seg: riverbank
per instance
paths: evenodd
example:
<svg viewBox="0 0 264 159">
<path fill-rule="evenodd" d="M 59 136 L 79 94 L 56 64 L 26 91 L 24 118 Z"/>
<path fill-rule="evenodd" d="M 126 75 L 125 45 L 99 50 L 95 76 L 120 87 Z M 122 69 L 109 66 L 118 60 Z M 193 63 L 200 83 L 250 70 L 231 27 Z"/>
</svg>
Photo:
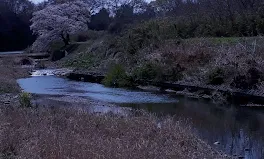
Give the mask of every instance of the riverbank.
<svg viewBox="0 0 264 159">
<path fill-rule="evenodd" d="M 69 50 L 66 57 L 56 62 L 59 67 L 69 67 L 75 69 L 74 73 L 83 76 L 94 74 L 112 76 L 108 81 L 108 85 L 118 86 L 118 80 L 123 86 L 146 85 L 154 85 L 162 88 L 166 84 L 165 89 L 175 89 L 175 91 L 183 91 L 187 90 L 189 94 L 192 93 L 192 97 L 199 97 L 208 99 L 208 91 L 211 99 L 215 100 L 214 94 L 222 95 L 221 101 L 225 101 L 233 102 L 234 100 L 229 96 L 235 94 L 239 96 L 235 100 L 245 99 L 240 103 L 244 105 L 250 103 L 263 104 L 264 94 L 263 90 L 264 76 L 263 53 L 263 37 L 257 37 L 241 38 L 237 37 L 227 38 L 204 38 L 180 39 L 176 37 L 171 39 L 165 39 L 156 43 L 152 42 L 138 48 L 131 38 L 127 38 L 132 36 L 141 37 L 141 33 L 136 31 L 141 28 L 132 28 L 120 35 L 110 35 L 106 33 L 94 33 L 97 37 L 82 43 L 77 42 L 73 44 L 75 49 Z M 120 69 L 125 71 L 121 74 L 113 74 L 121 71 L 112 71 L 117 65 Z M 126 79 L 118 77 L 119 75 L 128 77 Z M 194 88 L 199 91 L 194 92 L 190 87 Z M 129 52 L 129 49 L 133 49 L 133 53 Z M 149 41 L 143 38 L 142 41 Z"/>
<path fill-rule="evenodd" d="M 20 88 L 16 81 L 16 79 L 25 77 L 29 76 L 28 69 L 26 68 L 22 68 L 20 64 L 16 63 L 21 59 L 7 57 L 3 57 L 1 58 L 0 59 L 0 93 L 18 93 L 20 92 Z"/>
<path fill-rule="evenodd" d="M 112 113 L 103 114 L 96 112 L 91 113 L 87 111 L 87 107 L 97 105 L 113 107 L 111 104 L 99 102 L 82 98 L 76 98 L 60 96 L 33 95 L 32 100 L 33 108 L 21 108 L 19 100 L 20 100 L 19 93 L 21 91 L 16 82 L 17 78 L 28 77 L 28 69 L 21 69 L 21 66 L 15 65 L 11 59 L 1 59 L 1 66 L 0 73 L 5 77 L 0 79 L 1 85 L 1 89 L 6 91 L 1 92 L 0 101 L 0 158 L 62 158 L 73 157 L 80 158 L 151 158 L 159 156 L 162 158 L 229 158 L 212 148 L 193 134 L 184 120 L 175 122 L 168 118 L 163 120 L 158 123 L 156 117 L 147 113 L 141 113 L 125 117 L 119 114 L 115 115 Z"/>
<path fill-rule="evenodd" d="M 56 102 L 56 106 L 47 108 L 41 107 L 34 109 L 17 108 L 16 106 L 0 107 L 1 111 L 0 116 L 1 123 L 0 146 L 1 157 L 36 158 L 65 158 L 69 157 L 80 158 L 168 158 L 222 158 L 228 158 L 216 151 L 192 134 L 184 121 L 174 122 L 170 119 L 166 119 L 159 124 L 154 116 L 148 114 L 123 118 L 118 115 L 110 115 L 112 114 L 102 115 L 90 114 L 81 109 L 77 110 L 68 108 L 61 108 Z"/>
</svg>

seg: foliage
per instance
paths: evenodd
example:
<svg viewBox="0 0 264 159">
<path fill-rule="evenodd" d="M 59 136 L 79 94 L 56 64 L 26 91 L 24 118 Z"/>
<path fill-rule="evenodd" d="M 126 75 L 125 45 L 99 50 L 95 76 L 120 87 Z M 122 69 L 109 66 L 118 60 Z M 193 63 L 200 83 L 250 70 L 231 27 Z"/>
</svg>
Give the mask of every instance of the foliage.
<svg viewBox="0 0 264 159">
<path fill-rule="evenodd" d="M 91 20 L 88 25 L 89 29 L 94 30 L 100 31 L 101 30 L 107 30 L 109 25 L 111 21 L 111 19 L 108 11 L 106 11 L 108 10 L 104 8 L 102 9 L 97 13 L 91 16 Z"/>
<path fill-rule="evenodd" d="M 87 42 L 89 40 L 95 40 L 99 38 L 100 38 L 105 35 L 104 31 L 98 31 L 90 30 L 86 30 L 88 31 L 80 32 L 72 36 L 72 40 L 78 42 Z"/>
<path fill-rule="evenodd" d="M 127 24 L 133 23 L 134 17 L 134 7 L 132 5 L 128 4 L 122 4 L 115 12 L 115 17 L 113 21 L 109 26 L 108 32 L 109 31 L 111 33 L 119 33 L 124 29 Z"/>
<path fill-rule="evenodd" d="M 262 72 L 261 72 L 256 68 L 250 68 L 245 75 L 239 75 L 235 76 L 232 83 L 231 84 L 232 87 L 243 89 L 255 89 L 257 88 L 257 84 L 259 84 L 259 83 L 262 79 Z"/>
<path fill-rule="evenodd" d="M 127 75 L 124 69 L 121 65 L 115 65 L 108 73 L 103 81 L 103 84 L 110 87 L 131 87 L 133 86 L 131 78 Z"/>
<path fill-rule="evenodd" d="M 36 51 L 44 51 L 49 47 L 51 42 L 61 39 L 65 45 L 68 45 L 70 40 L 70 35 L 78 32 L 87 30 L 87 24 L 90 19 L 90 13 L 89 6 L 85 3 L 81 1 L 75 1 L 73 2 L 47 6 L 45 9 L 38 11 L 33 14 L 31 29 L 34 33 L 38 35 L 37 40 L 33 43 L 32 49 Z"/>
<path fill-rule="evenodd" d="M 208 79 L 209 77 L 209 84 L 215 85 L 219 85 L 223 84 L 225 79 L 223 78 L 225 78 L 225 74 L 223 69 L 219 68 L 217 68 L 213 70 L 210 72 Z"/>
<path fill-rule="evenodd" d="M 187 69 L 183 67 L 179 64 L 175 64 L 177 65 L 172 65 L 168 68 L 166 70 L 163 76 L 164 80 L 169 81 L 177 81 L 182 79 L 183 77 L 183 72 Z"/>
<path fill-rule="evenodd" d="M 133 73 L 133 77 L 135 80 L 152 81 L 159 81 L 161 80 L 163 75 L 162 70 L 159 66 L 153 63 L 147 63 L 142 66 L 135 69 Z"/>
<path fill-rule="evenodd" d="M 143 24 L 132 28 L 133 29 L 129 29 L 121 38 L 121 44 L 119 44 L 123 46 L 125 52 L 132 54 L 134 54 L 139 50 L 143 48 L 147 47 L 151 45 L 153 46 L 160 42 L 160 36 L 159 27 L 156 23 L 148 22 L 147 22 Z"/>
<path fill-rule="evenodd" d="M 65 62 L 65 66 L 72 67 L 87 69 L 88 69 L 94 65 L 95 63 L 95 57 L 91 54 L 86 54 L 81 56 L 80 55 L 77 59 L 73 58 L 75 59 L 69 59 Z"/>
<path fill-rule="evenodd" d="M 32 106 L 31 99 L 31 95 L 28 93 L 23 92 L 23 93 L 20 94 L 19 98 L 20 106 L 24 108 L 27 108 Z"/>
<path fill-rule="evenodd" d="M 34 9 L 34 5 L 30 2 L 27 0 L 1 0 L 0 3 L 0 24 L 1 22 L 0 29 L 0 51 L 21 50 L 25 49 L 27 47 L 32 44 L 35 39 L 35 38 L 32 34 L 29 27 L 30 25 L 29 21 L 32 13 Z"/>
</svg>

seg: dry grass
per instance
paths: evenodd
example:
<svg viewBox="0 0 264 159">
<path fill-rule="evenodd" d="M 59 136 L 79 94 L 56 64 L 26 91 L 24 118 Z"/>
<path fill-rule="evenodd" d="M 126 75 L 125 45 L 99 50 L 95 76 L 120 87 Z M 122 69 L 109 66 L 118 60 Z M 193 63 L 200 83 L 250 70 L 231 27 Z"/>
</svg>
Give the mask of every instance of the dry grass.
<svg viewBox="0 0 264 159">
<path fill-rule="evenodd" d="M 16 79 L 26 77 L 28 74 L 27 70 L 22 68 L 21 67 L 21 66 L 16 64 L 16 61 L 20 59 L 8 58 L 8 57 L 6 58 L 0 58 L 0 94 L 3 93 L 16 93 L 20 91 L 20 89 L 16 81 Z"/>
<path fill-rule="evenodd" d="M 208 84 L 209 80 L 208 78 L 211 73 L 215 70 L 219 69 L 223 70 L 224 74 L 223 75 L 224 81 L 223 85 L 230 86 L 230 85 L 236 76 L 248 76 L 248 71 L 253 68 L 257 70 L 263 74 L 264 72 L 264 48 L 262 44 L 264 38 L 234 39 L 232 43 L 220 42 L 216 42 L 216 40 L 225 40 L 224 39 L 192 39 L 186 40 L 178 44 L 172 41 L 168 41 L 167 43 L 161 45 L 158 50 L 141 55 L 141 61 L 151 61 L 162 67 L 164 73 L 166 70 L 171 68 L 180 66 L 184 68 L 182 74 L 184 75 L 181 81 L 195 83 L 201 85 Z M 261 77 L 259 83 L 260 86 L 263 79 L 263 77 Z"/>
<path fill-rule="evenodd" d="M 85 111 L 59 108 L 46 108 L 40 107 L 38 110 L 34 109 L 25 109 L 14 107 L 0 107 L 0 158 L 92 158 L 175 158 L 179 159 L 194 158 L 224 158 L 217 152 L 212 149 L 205 143 L 190 133 L 190 129 L 182 122 L 173 122 L 170 118 L 161 122 L 161 127 L 157 127 L 157 121 L 155 117 L 148 114 L 123 118 L 124 117 L 109 114 L 104 116 L 86 113 Z"/>
</svg>

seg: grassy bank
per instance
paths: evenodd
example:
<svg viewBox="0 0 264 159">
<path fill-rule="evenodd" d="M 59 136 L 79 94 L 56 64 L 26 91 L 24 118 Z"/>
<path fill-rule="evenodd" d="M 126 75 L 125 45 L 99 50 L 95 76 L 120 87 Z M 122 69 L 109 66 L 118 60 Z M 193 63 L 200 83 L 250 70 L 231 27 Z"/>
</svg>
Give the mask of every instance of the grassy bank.
<svg viewBox="0 0 264 159">
<path fill-rule="evenodd" d="M 57 108 L 47 108 L 39 107 L 38 109 L 20 108 L 14 106 L 6 107 L 0 106 L 0 122 L 0 157 L 5 158 L 180 158 L 227 158 L 215 151 L 206 144 L 191 133 L 189 128 L 184 121 L 174 122 L 170 119 L 163 120 L 160 126 L 157 125 L 157 121 L 154 116 L 146 114 L 126 118 L 109 114 L 107 115 L 97 115 L 89 114 L 81 110 Z"/>
<path fill-rule="evenodd" d="M 64 67 L 72 67 L 80 71 L 87 72 L 91 71 L 106 74 L 112 71 L 111 69 L 117 64 L 123 67 L 127 75 L 131 77 L 133 81 L 140 80 L 145 80 L 173 82 L 181 82 L 199 85 L 208 85 L 223 86 L 231 89 L 252 90 L 261 90 L 263 87 L 264 60 L 263 47 L 264 38 L 260 37 L 251 37 L 245 38 L 241 37 L 213 38 L 200 38 L 184 39 L 178 38 L 169 25 L 162 24 L 151 22 L 146 22 L 142 24 L 134 26 L 118 35 L 110 34 L 103 32 L 94 32 L 90 31 L 86 34 L 91 34 L 93 38 L 87 38 L 86 42 L 79 43 L 75 49 L 71 50 L 69 55 L 57 63 Z"/>
<path fill-rule="evenodd" d="M 20 64 L 18 64 L 19 60 L 22 60 L 20 59 L 7 57 L 5 58 L 0 58 L 0 94 L 7 93 L 18 93 L 20 92 L 20 88 L 17 83 L 16 80 L 16 79 L 21 78 L 28 76 L 28 74 L 27 69 L 25 69 L 21 68 Z"/>
<path fill-rule="evenodd" d="M 30 101 L 31 96 L 25 93 L 18 95 L 20 89 L 16 82 L 17 78 L 25 77 L 28 72 L 15 63 L 16 59 L 1 59 L 1 67 L 0 71 L 2 75 L 0 79 L 1 84 L 0 105 L 0 158 L 97 158 L 227 158 L 209 146 L 194 135 L 184 120 L 176 122 L 169 118 L 162 120 L 159 125 L 155 116 L 145 113 L 138 113 L 128 117 L 123 117 L 118 115 L 108 114 L 104 115 L 92 114 L 81 108 L 80 105 L 87 106 L 87 102 L 81 104 L 70 101 L 59 101 L 43 99 L 36 107 L 35 103 Z M 89 104 L 101 104 L 90 100 Z M 75 108 L 78 104 L 78 109 Z"/>
</svg>

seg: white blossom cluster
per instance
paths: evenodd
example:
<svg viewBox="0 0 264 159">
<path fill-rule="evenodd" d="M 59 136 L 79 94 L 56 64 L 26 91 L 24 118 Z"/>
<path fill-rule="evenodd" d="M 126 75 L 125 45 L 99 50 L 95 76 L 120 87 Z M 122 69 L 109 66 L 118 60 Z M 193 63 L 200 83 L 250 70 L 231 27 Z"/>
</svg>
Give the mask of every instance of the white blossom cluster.
<svg viewBox="0 0 264 159">
<path fill-rule="evenodd" d="M 88 23 L 91 17 L 89 4 L 79 1 L 72 2 L 54 5 L 50 5 L 42 10 L 38 11 L 33 14 L 33 18 L 31 20 L 32 24 L 30 28 L 33 32 L 33 33 L 37 35 L 37 39 L 32 46 L 32 50 L 36 52 L 37 51 L 47 51 L 52 41 L 58 40 L 63 37 L 65 37 L 69 34 L 73 34 L 77 32 L 84 31 L 88 29 Z"/>
</svg>

